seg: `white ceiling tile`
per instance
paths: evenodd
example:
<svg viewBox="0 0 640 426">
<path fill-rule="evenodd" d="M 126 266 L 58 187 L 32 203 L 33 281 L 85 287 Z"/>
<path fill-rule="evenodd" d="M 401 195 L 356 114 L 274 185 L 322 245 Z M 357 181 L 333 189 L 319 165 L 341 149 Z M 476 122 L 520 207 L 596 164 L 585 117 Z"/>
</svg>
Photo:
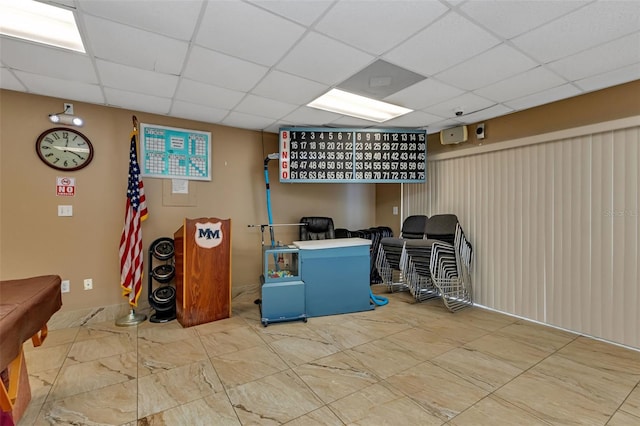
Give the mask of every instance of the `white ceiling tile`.
<svg viewBox="0 0 640 426">
<path fill-rule="evenodd" d="M 222 121 L 229 112 L 228 110 L 211 107 L 180 101 L 174 101 L 170 112 L 172 116 L 193 120 L 203 121 L 209 123 L 217 123 Z"/>
<path fill-rule="evenodd" d="M 513 75 L 535 67 L 537 64 L 531 59 L 506 44 L 501 44 L 435 76 L 435 77 L 444 82 L 453 86 L 468 90 L 474 90 L 496 82 Z"/>
<path fill-rule="evenodd" d="M 174 95 L 178 81 L 177 76 L 163 74 L 131 67 L 101 60 L 96 60 L 96 65 L 102 84 L 108 87 L 151 95 L 170 98 Z"/>
<path fill-rule="evenodd" d="M 194 46 L 188 59 L 184 74 L 185 77 L 233 90 L 246 91 L 252 88 L 267 72 L 268 68 L 220 53 Z"/>
<path fill-rule="evenodd" d="M 640 23 L 640 1 L 599 1 L 588 5 L 576 11 L 545 25 L 513 39 L 515 45 L 541 62 L 547 63 L 615 39 L 638 30 Z"/>
<path fill-rule="evenodd" d="M 573 84 L 565 84 L 560 86 L 515 99 L 503 103 L 507 106 L 516 110 L 528 109 L 536 106 L 545 104 L 567 98 L 573 97 L 582 94 Z"/>
<path fill-rule="evenodd" d="M 434 105 L 451 98 L 457 97 L 463 93 L 461 89 L 450 86 L 434 79 L 426 79 L 385 98 L 384 100 L 398 105 L 413 109 L 423 109 L 429 106 Z"/>
<path fill-rule="evenodd" d="M 152 6 L 149 1 L 114 0 L 104 1 L 78 1 L 79 9 L 90 14 L 135 27 L 183 40 L 189 40 L 192 36 L 203 5 L 202 0 L 169 0 L 155 1 Z"/>
<path fill-rule="evenodd" d="M 167 98 L 163 98 L 155 96 L 141 94 L 110 88 L 105 88 L 105 95 L 107 99 L 107 105 L 138 111 L 142 111 L 151 113 L 164 115 L 168 114 L 171 106 L 171 100 Z"/>
<path fill-rule="evenodd" d="M 89 56 L 76 52 L 13 39 L 0 37 L 1 48 L 0 57 L 3 64 L 10 68 L 37 74 L 42 74 L 56 78 L 87 83 L 98 83 L 97 77 Z"/>
<path fill-rule="evenodd" d="M 304 25 L 310 25 L 318 19 L 334 2 L 334 0 L 280 0 L 276 1 L 270 0 L 250 0 L 249 2 L 279 15 L 300 23 Z"/>
<path fill-rule="evenodd" d="M 283 117 L 295 110 L 298 106 L 249 94 L 240 102 L 234 110 L 239 112 L 276 119 Z"/>
<path fill-rule="evenodd" d="M 450 12 L 427 28 L 384 55 L 383 57 L 393 63 L 423 75 L 429 76 L 462 62 L 498 44 L 500 40 L 485 30 L 472 23 L 455 12 Z"/>
<path fill-rule="evenodd" d="M 105 102 L 100 86 L 82 82 L 59 79 L 20 71 L 14 71 L 15 75 L 27 88 L 28 92 L 47 96 L 58 97 L 64 99 L 81 101 L 100 104 Z"/>
<path fill-rule="evenodd" d="M 455 110 L 462 108 L 465 114 L 473 113 L 473 112 L 488 108 L 494 105 L 496 103 L 476 95 L 472 93 L 466 93 L 457 97 L 449 99 L 436 105 L 423 109 L 424 112 L 441 117 L 448 118 L 456 118 Z"/>
<path fill-rule="evenodd" d="M 292 123 L 299 123 L 296 125 L 307 126 L 320 126 L 331 122 L 341 117 L 339 114 L 337 114 L 321 110 L 304 106 L 299 108 L 282 119 Z"/>
<path fill-rule="evenodd" d="M 258 95 L 288 103 L 301 104 L 306 104 L 326 92 L 326 86 L 313 81 L 289 74 L 276 70 L 272 70 L 252 91 L 252 93 Z"/>
<path fill-rule="evenodd" d="M 426 127 L 433 123 L 441 121 L 443 117 L 440 117 L 420 111 L 415 111 L 385 122 L 384 125 L 388 127 L 403 128 L 413 128 Z"/>
<path fill-rule="evenodd" d="M 209 2 L 197 35 L 195 39 L 197 44 L 215 50 L 243 59 L 264 65 L 271 66 L 283 56 L 304 33 L 305 28 L 247 3 L 223 1 Z"/>
<path fill-rule="evenodd" d="M 543 67 L 536 68 L 475 91 L 474 93 L 497 102 L 504 102 L 548 89 L 554 87 L 563 85 L 567 82 L 557 75 Z"/>
<path fill-rule="evenodd" d="M 25 91 L 26 88 L 11 72 L 8 68 L 2 67 L 0 70 L 0 88 L 11 90 L 20 91 Z"/>
<path fill-rule="evenodd" d="M 394 1 L 381 1 L 369 2 L 365 9 L 360 2 L 344 1 L 338 3 L 327 12 L 315 26 L 316 30 L 353 46 L 374 54 L 381 54 L 392 48 L 432 22 L 448 10 L 444 5 L 438 2 Z"/>
<path fill-rule="evenodd" d="M 85 21 L 87 36 L 89 41 L 88 52 L 99 58 L 139 68 L 167 74 L 179 75 L 182 70 L 188 47 L 188 43 L 153 33 L 94 17 L 86 16 Z"/>
<path fill-rule="evenodd" d="M 371 63 L 374 57 L 344 44 L 317 33 L 313 32 L 306 35 L 275 68 L 305 78 L 330 85 L 339 83 Z"/>
<path fill-rule="evenodd" d="M 183 78 L 175 94 L 175 99 L 186 102 L 219 109 L 230 110 L 237 105 L 240 100 L 245 96 L 245 93 L 203 83 Z"/>
<path fill-rule="evenodd" d="M 482 1 L 469 1 L 461 6 L 461 10 L 478 23 L 489 29 L 505 39 L 510 39 L 559 17 L 588 3 L 590 1 L 524 0 L 515 1 L 493 0 L 486 0 Z"/>
<path fill-rule="evenodd" d="M 353 127 L 364 128 L 373 127 L 374 125 L 378 125 L 382 124 L 371 121 L 345 115 L 329 123 L 330 127 Z M 386 124 L 382 123 L 383 126 L 386 127 Z"/>
<path fill-rule="evenodd" d="M 514 111 L 505 105 L 497 104 L 485 109 L 467 114 L 461 117 L 455 119 L 462 123 L 469 124 L 508 114 Z"/>
<path fill-rule="evenodd" d="M 636 80 L 640 80 L 640 62 L 626 67 L 611 71 L 598 75 L 574 82 L 577 86 L 586 91 L 591 91 L 598 90 Z"/>
<path fill-rule="evenodd" d="M 577 80 L 600 74 L 609 70 L 621 68 L 634 63 L 640 62 L 640 31 L 616 40 L 551 63 L 546 66 L 569 80 Z"/>
<path fill-rule="evenodd" d="M 232 112 L 220 123 L 227 126 L 251 129 L 258 130 L 271 125 L 275 122 L 273 119 L 263 117 L 237 112 Z"/>
</svg>

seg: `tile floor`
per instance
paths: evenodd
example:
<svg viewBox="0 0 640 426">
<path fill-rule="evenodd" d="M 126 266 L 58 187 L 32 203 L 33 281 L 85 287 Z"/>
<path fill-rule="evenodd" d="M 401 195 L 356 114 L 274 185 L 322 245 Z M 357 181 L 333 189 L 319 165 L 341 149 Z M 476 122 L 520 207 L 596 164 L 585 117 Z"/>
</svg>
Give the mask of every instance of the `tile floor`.
<svg viewBox="0 0 640 426">
<path fill-rule="evenodd" d="M 133 327 L 116 327 L 113 322 L 52 331 L 42 347 L 34 349 L 24 345 L 34 398 L 19 425 L 73 425 L 363 425 L 640 425 L 640 352 L 474 307 L 452 314 L 446 311 L 438 300 L 415 304 L 407 293 L 389 294 L 390 303 L 373 311 L 308 319 L 308 323 L 281 323 L 262 327 L 253 297 L 234 300 L 232 318 L 185 329 L 175 321 L 164 324 L 143 323 Z"/>
</svg>

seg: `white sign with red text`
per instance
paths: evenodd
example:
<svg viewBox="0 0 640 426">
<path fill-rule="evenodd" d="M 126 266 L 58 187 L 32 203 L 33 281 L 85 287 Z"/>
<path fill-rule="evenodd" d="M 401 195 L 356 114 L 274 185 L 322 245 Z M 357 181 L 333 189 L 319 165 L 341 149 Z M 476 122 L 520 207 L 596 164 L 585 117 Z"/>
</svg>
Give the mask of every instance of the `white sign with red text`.
<svg viewBox="0 0 640 426">
<path fill-rule="evenodd" d="M 75 178 L 71 177 L 57 177 L 56 190 L 56 196 L 75 196 Z"/>
</svg>

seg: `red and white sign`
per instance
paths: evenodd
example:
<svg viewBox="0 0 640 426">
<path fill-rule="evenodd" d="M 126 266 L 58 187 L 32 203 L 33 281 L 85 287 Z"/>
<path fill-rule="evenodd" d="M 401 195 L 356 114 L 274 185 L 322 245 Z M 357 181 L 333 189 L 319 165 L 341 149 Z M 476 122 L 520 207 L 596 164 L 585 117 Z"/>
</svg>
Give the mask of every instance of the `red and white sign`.
<svg viewBox="0 0 640 426">
<path fill-rule="evenodd" d="M 75 178 L 69 177 L 57 177 L 56 192 L 56 196 L 75 196 Z"/>
</svg>

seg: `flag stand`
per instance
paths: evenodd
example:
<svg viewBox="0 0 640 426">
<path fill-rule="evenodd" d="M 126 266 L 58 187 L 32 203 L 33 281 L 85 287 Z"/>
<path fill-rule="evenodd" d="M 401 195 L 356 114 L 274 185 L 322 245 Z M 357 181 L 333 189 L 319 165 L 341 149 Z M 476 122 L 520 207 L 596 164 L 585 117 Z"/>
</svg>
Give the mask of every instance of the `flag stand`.
<svg viewBox="0 0 640 426">
<path fill-rule="evenodd" d="M 137 325 L 145 321 L 147 317 L 143 314 L 136 314 L 134 310 L 135 309 L 131 309 L 129 314 L 116 320 L 116 326 L 130 326 Z"/>
<path fill-rule="evenodd" d="M 120 242 L 121 282 L 124 291 L 123 295 L 128 295 L 131 308 L 129 314 L 116 320 L 116 326 L 133 326 L 141 323 L 146 320 L 147 316 L 143 314 L 136 314 L 133 307 L 136 303 L 141 290 L 141 273 L 142 259 L 131 259 L 132 253 L 142 256 L 142 236 L 140 224 L 146 219 L 147 211 L 145 197 L 139 169 L 137 162 L 137 156 L 136 137 L 138 129 L 138 118 L 133 114 L 132 119 L 133 128 L 131 136 L 127 199 L 127 213 L 125 219 L 125 225 Z M 134 239 L 128 238 L 134 233 Z M 131 232 L 133 228 L 136 232 Z"/>
</svg>

